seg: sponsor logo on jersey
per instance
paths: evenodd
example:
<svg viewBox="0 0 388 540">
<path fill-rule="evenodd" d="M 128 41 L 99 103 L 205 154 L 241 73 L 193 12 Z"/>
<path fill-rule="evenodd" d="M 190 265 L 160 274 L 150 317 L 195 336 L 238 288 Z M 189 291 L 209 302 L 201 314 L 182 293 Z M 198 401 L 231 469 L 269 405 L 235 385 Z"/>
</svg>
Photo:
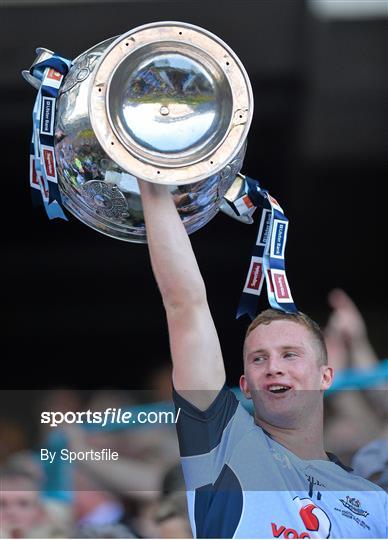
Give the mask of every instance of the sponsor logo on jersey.
<svg viewBox="0 0 388 540">
<path fill-rule="evenodd" d="M 370 514 L 369 513 L 369 512 L 363 509 L 360 502 L 357 498 L 349 497 L 351 496 L 346 496 L 346 499 L 340 499 L 341 503 L 352 512 L 357 515 L 365 517 Z"/>
<path fill-rule="evenodd" d="M 331 522 L 327 514 L 309 498 L 300 499 L 300 497 L 295 497 L 293 500 L 299 509 L 299 514 L 304 526 L 304 530 L 298 530 L 282 524 L 271 523 L 272 534 L 274 538 L 284 538 L 288 539 L 305 538 L 328 538 L 331 530 Z"/>
<path fill-rule="evenodd" d="M 307 532 L 303 532 L 299 533 L 296 529 L 291 528 L 287 528 L 283 525 L 278 526 L 274 523 L 272 521 L 271 525 L 273 538 L 284 538 L 289 539 L 306 538 L 310 538 L 310 536 Z"/>
</svg>

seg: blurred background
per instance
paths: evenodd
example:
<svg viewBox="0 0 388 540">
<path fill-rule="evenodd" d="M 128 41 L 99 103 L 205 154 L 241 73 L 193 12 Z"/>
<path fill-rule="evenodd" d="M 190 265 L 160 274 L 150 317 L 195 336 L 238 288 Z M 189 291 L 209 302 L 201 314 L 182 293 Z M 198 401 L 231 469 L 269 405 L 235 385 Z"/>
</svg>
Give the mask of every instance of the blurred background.
<svg viewBox="0 0 388 540">
<path fill-rule="evenodd" d="M 3 237 L 2 322 L 4 341 L 1 383 L 4 390 L 0 402 L 0 465 L 4 465 L 9 493 L 19 490 L 28 501 L 6 500 L 9 508 L 29 510 L 7 518 L 16 524 L 8 535 L 58 537 L 74 534 L 87 537 L 158 537 L 189 536 L 180 473 L 173 467 L 177 462 L 176 439 L 170 428 L 148 435 L 114 434 L 108 438 L 67 432 L 72 447 L 121 448 L 125 470 L 79 470 L 69 485 L 66 470 L 46 472 L 39 467 L 33 450 L 44 444 L 61 445 L 39 429 L 39 411 L 45 402 L 49 410 L 82 410 L 169 400 L 170 385 L 169 350 L 164 311 L 150 268 L 147 247 L 108 238 L 74 220 L 52 222 L 32 207 L 29 186 L 29 150 L 32 109 L 37 92 L 22 79 L 21 70 L 29 68 L 40 45 L 72 59 L 96 43 L 151 21 L 176 20 L 197 24 L 221 37 L 239 56 L 250 76 L 256 104 L 243 173 L 258 179 L 282 205 L 290 221 L 286 258 L 289 283 L 298 308 L 312 316 L 325 328 L 330 358 L 339 373 L 339 383 L 351 373 L 362 388 L 368 370 L 379 371 L 387 354 L 386 220 L 387 138 L 387 2 L 354 0 L 124 1 L 119 2 L 2 0 L 1 25 L 0 117 L 2 121 L 3 215 L 5 221 Z M 222 344 L 229 385 L 236 386 L 242 368 L 241 351 L 247 320 L 234 320 L 258 225 L 247 226 L 220 214 L 191 238 L 208 291 L 209 301 Z M 386 440 L 388 407 L 386 388 L 380 385 L 373 391 L 334 392 L 328 399 L 327 445 L 347 463 L 356 463 L 359 474 L 378 480 L 387 490 L 386 445 L 378 443 L 356 459 L 354 453 L 372 441 Z M 145 474 L 139 491 L 155 490 L 153 496 L 122 496 L 122 490 L 139 490 L 137 483 L 122 486 L 120 476 L 130 477 L 131 466 Z M 138 395 L 136 390 L 152 389 L 150 398 Z M 53 477 L 56 482 L 49 498 L 45 498 Z M 260 300 L 262 309 L 268 307 L 265 292 Z"/>
<path fill-rule="evenodd" d="M 332 287 L 341 286 L 354 298 L 366 318 L 378 355 L 383 356 L 387 349 L 387 325 L 385 273 L 385 198 L 388 162 L 385 144 L 387 140 L 387 31 L 386 2 L 282 0 L 198 1 L 123 1 L 119 2 L 3 0 L 1 14 L 1 93 L 3 196 L 4 235 L 2 323 L 5 334 L 7 369 L 2 375 L 2 384 L 13 387 L 62 385 L 87 386 L 112 385 L 143 386 L 148 368 L 168 359 L 169 353 L 164 312 L 150 269 L 147 246 L 123 243 L 97 233 L 70 217 L 70 222 L 50 222 L 31 206 L 28 178 L 31 114 L 36 91 L 21 78 L 21 70 L 29 68 L 40 45 L 71 59 L 98 42 L 145 23 L 160 20 L 182 20 L 204 27 L 222 38 L 238 54 L 248 72 L 254 90 L 255 110 L 243 172 L 257 179 L 279 200 L 291 222 L 285 261 L 296 306 L 324 324 L 328 315 L 327 294 Z M 234 385 L 241 370 L 241 347 L 247 320 L 234 320 L 258 225 L 246 226 L 221 214 L 191 237 L 208 290 L 210 304 L 222 342 L 230 383 Z M 268 306 L 264 293 L 260 305 Z"/>
</svg>

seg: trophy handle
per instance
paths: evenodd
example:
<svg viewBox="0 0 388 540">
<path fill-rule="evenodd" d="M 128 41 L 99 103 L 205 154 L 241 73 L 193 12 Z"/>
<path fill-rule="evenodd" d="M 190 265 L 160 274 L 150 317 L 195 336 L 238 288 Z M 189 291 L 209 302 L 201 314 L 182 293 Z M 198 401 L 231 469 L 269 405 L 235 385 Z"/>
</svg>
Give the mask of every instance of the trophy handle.
<svg viewBox="0 0 388 540">
<path fill-rule="evenodd" d="M 54 52 L 50 50 L 45 48 L 40 47 L 36 49 L 36 56 L 35 60 L 31 66 L 29 70 L 23 70 L 22 73 L 23 78 L 28 82 L 35 88 L 36 88 L 38 91 L 41 85 L 41 81 L 38 78 L 31 75 L 31 71 L 34 66 L 39 63 L 49 58 L 54 55 Z"/>
<path fill-rule="evenodd" d="M 253 221 L 252 215 L 257 207 L 254 206 L 249 210 L 241 214 L 237 213 L 234 209 L 234 204 L 237 200 L 246 195 L 245 178 L 242 174 L 238 173 L 235 179 L 223 197 L 223 200 L 219 207 L 220 211 L 221 211 L 230 217 L 245 224 L 252 224 L 254 220 Z"/>
</svg>

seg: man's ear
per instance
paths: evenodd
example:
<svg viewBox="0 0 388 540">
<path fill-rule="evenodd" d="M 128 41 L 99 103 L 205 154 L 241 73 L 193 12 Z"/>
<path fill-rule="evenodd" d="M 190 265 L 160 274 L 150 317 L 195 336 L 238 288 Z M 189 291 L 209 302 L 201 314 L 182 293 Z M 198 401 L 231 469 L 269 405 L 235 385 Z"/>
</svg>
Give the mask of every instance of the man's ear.
<svg viewBox="0 0 388 540">
<path fill-rule="evenodd" d="M 246 379 L 245 375 L 241 375 L 239 382 L 240 388 L 244 395 L 247 399 L 251 399 L 251 394 L 249 390 L 248 383 Z"/>
<path fill-rule="evenodd" d="M 331 387 L 333 381 L 334 373 L 334 369 L 330 366 L 324 365 L 326 366 L 322 366 L 322 370 L 321 375 L 322 373 L 321 382 L 321 390 L 326 390 Z"/>
</svg>

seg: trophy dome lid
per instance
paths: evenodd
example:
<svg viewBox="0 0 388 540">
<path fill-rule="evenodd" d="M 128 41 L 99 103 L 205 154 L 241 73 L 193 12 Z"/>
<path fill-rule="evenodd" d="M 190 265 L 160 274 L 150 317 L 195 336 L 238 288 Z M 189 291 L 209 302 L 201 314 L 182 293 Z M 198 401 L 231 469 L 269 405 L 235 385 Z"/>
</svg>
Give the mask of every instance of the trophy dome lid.
<svg viewBox="0 0 388 540">
<path fill-rule="evenodd" d="M 230 48 L 217 37 L 202 29 L 186 23 L 170 22 L 159 22 L 136 28 L 116 39 L 105 52 L 96 69 L 89 99 L 90 119 L 100 144 L 113 160 L 133 175 L 153 182 L 173 184 L 184 184 L 204 179 L 220 171 L 241 148 L 246 138 L 253 112 L 252 91 L 248 77 L 240 61 Z"/>
<path fill-rule="evenodd" d="M 225 75 L 216 64 L 212 65 L 208 58 L 199 58 L 194 48 L 187 45 L 180 48 L 179 53 L 173 44 L 155 43 L 143 47 L 125 59 L 116 69 L 109 85 L 107 106 L 110 122 L 116 134 L 123 144 L 136 151 L 148 162 L 170 166 L 195 163 L 213 151 L 226 136 L 232 117 L 233 97 L 229 83 Z"/>
</svg>

